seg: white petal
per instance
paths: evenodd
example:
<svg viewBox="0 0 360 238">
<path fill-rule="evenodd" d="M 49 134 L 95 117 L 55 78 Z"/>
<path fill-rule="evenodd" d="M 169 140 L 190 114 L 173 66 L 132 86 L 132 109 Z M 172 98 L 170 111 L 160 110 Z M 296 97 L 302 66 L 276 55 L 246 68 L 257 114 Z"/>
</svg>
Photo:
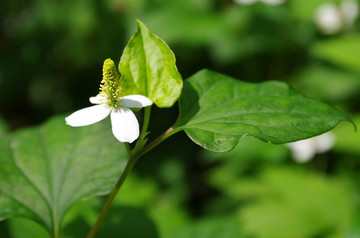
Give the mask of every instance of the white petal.
<svg viewBox="0 0 360 238">
<path fill-rule="evenodd" d="M 75 112 L 69 116 L 65 118 L 66 124 L 67 124 L 74 127 L 85 126 L 93 124 L 102 120 L 107 117 L 110 113 L 111 109 L 109 108 L 105 105 L 97 105 L 89 107 L 88 107 Z"/>
<path fill-rule="evenodd" d="M 152 101 L 148 98 L 142 95 L 130 95 L 119 98 L 121 101 L 123 106 L 129 108 L 139 108 L 148 106 L 152 105 Z"/>
<path fill-rule="evenodd" d="M 105 100 L 105 97 L 104 97 L 99 94 L 94 97 L 90 97 L 89 99 L 90 103 L 95 104 L 101 104 L 101 100 Z"/>
<path fill-rule="evenodd" d="M 121 108 L 116 111 L 113 111 L 110 116 L 111 117 L 112 131 L 115 137 L 121 142 L 127 142 L 131 143 L 136 140 L 139 136 L 139 125 L 136 117 L 133 112 L 129 109 L 125 108 Z"/>
</svg>

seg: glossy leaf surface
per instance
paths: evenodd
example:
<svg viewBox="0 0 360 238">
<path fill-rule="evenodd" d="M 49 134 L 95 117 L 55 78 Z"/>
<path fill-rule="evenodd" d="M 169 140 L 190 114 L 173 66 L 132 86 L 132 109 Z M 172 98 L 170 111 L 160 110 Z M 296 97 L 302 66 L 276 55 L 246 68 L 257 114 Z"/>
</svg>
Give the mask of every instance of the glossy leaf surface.
<svg viewBox="0 0 360 238">
<path fill-rule="evenodd" d="M 277 81 L 270 81 L 256 84 L 243 82 L 224 75 L 206 70 L 202 70 L 191 77 L 185 82 L 183 93 L 180 99 L 180 114 L 174 130 L 184 130 L 195 143 L 206 149 L 217 152 L 225 152 L 234 148 L 242 136 L 249 135 L 254 136 L 265 142 L 280 144 L 305 139 L 325 132 L 333 128 L 342 120 L 349 120 L 346 116 L 327 104 L 308 98 L 297 92 L 287 84 Z"/>
<path fill-rule="evenodd" d="M 141 21 L 137 20 L 137 30 L 128 43 L 124 51 L 119 64 L 119 70 L 122 75 L 122 86 L 126 95 L 137 94 L 144 95 L 151 99 L 158 107 L 171 107 L 180 96 L 182 87 L 182 78 L 175 65 L 175 57 L 173 53 L 163 40 L 151 33 Z"/>
</svg>

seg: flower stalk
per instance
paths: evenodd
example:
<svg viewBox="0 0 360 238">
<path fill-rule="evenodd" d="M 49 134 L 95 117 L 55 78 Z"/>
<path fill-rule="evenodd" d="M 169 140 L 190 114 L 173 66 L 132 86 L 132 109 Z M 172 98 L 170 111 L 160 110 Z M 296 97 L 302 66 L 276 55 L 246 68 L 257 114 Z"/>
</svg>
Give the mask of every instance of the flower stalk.
<svg viewBox="0 0 360 238">
<path fill-rule="evenodd" d="M 100 227 L 108 211 L 111 206 L 113 201 L 124 182 L 127 177 L 131 171 L 139 157 L 140 156 L 133 156 L 135 157 L 130 157 L 123 172 L 120 177 L 111 193 L 110 194 L 98 218 L 98 219 L 90 231 L 87 237 L 88 238 L 93 238 Z"/>
<path fill-rule="evenodd" d="M 143 129 L 138 142 L 132 151 L 129 159 L 124 170 L 116 184 L 114 188 L 111 192 L 96 222 L 89 233 L 87 238 L 93 238 L 96 233 L 100 227 L 102 222 L 104 219 L 112 203 L 118 192 L 122 186 L 125 180 L 132 170 L 134 166 L 140 157 L 146 153 L 166 139 L 177 132 L 179 130 L 175 130 L 171 127 L 164 133 L 155 139 L 144 147 L 140 145 L 146 144 L 147 127 L 149 122 L 150 114 L 150 108 L 145 108 L 144 123 Z"/>
</svg>

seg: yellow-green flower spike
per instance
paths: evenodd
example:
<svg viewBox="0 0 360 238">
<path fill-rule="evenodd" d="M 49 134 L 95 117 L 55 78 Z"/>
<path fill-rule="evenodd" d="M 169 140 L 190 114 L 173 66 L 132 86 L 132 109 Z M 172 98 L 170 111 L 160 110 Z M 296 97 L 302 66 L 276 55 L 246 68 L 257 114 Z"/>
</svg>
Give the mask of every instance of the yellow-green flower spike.
<svg viewBox="0 0 360 238">
<path fill-rule="evenodd" d="M 100 95 L 104 96 L 105 97 L 107 101 L 101 103 L 105 103 L 107 104 L 111 107 L 113 108 L 117 108 L 120 104 L 119 99 L 121 96 L 121 91 L 120 78 L 118 73 L 114 62 L 110 59 L 106 59 L 104 62 L 103 67 L 103 78 L 100 85 Z"/>
</svg>

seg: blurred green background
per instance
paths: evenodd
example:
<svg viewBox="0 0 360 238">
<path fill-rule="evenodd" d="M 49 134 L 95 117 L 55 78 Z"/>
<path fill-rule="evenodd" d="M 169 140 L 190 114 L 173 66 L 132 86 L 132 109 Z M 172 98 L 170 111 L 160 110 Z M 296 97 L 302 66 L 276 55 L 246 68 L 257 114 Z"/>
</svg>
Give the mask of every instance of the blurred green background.
<svg viewBox="0 0 360 238">
<path fill-rule="evenodd" d="M 360 128 L 360 22 L 356 12 L 359 2 L 343 0 L 289 0 L 272 4 L 264 0 L 246 4 L 240 0 L 185 0 L 177 1 L 155 0 L 60 0 L 1 0 L 0 5 L 0 97 L 1 118 L 9 131 L 40 124 L 55 114 L 67 114 L 89 105 L 88 98 L 97 94 L 104 59 L 111 58 L 117 63 L 128 40 L 135 31 L 134 17 L 142 20 L 152 32 L 164 39 L 176 55 L 178 68 L 184 79 L 205 67 L 248 82 L 262 82 L 268 80 L 278 80 L 287 82 L 304 94 L 331 104 L 352 117 Z M 350 123 L 342 123 L 333 131 L 335 143 L 331 150 L 316 155 L 308 163 L 297 163 L 286 145 L 269 145 L 252 138 L 244 138 L 232 152 L 225 154 L 215 154 L 201 150 L 182 133 L 175 135 L 142 158 L 117 198 L 112 211 L 98 237 L 187 238 L 234 238 L 238 237 L 285 238 L 360 237 L 360 135 L 354 131 Z M 84 237 L 95 220 L 103 202 L 101 198 L 82 202 L 73 207 L 64 221 L 64 237 Z M 47 237 L 46 233 L 34 223 L 23 219 L 14 219 L 0 223 L 0 237 Z M 153 108 L 150 130 L 152 138 L 165 130 L 176 121 L 178 107 L 167 109 Z"/>
</svg>

